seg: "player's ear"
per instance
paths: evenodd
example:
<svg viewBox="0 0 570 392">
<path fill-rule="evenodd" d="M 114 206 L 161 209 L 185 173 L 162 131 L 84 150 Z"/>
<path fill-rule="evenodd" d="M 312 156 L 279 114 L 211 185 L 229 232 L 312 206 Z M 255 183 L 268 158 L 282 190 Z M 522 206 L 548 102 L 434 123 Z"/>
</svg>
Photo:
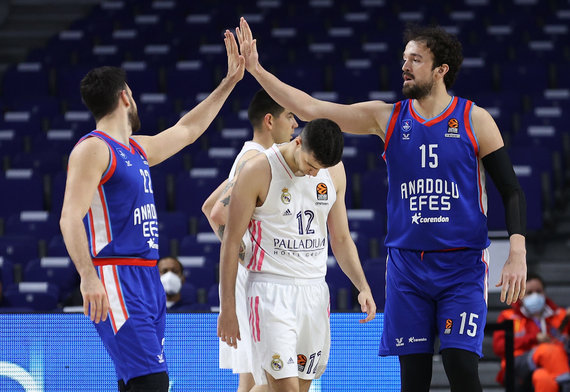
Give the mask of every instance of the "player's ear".
<svg viewBox="0 0 570 392">
<path fill-rule="evenodd" d="M 272 128 L 273 124 L 273 116 L 271 113 L 267 113 L 264 117 L 263 122 L 264 120 L 264 124 L 269 128 Z"/>
</svg>

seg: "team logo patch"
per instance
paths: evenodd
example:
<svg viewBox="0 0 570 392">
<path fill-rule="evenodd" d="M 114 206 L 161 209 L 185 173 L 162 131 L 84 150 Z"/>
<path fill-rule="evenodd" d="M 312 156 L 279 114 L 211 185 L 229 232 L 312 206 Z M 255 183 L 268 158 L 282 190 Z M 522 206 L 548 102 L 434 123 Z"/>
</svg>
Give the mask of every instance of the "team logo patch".
<svg viewBox="0 0 570 392">
<path fill-rule="evenodd" d="M 281 359 L 279 354 L 276 354 L 272 356 L 271 367 L 274 371 L 280 371 L 283 367 L 283 362 Z"/>
<path fill-rule="evenodd" d="M 460 135 L 458 131 L 459 123 L 457 119 L 455 118 L 451 118 L 448 122 L 448 128 L 445 137 L 452 138 L 460 138 Z"/>
<path fill-rule="evenodd" d="M 319 183 L 316 187 L 316 192 L 317 200 L 328 200 L 328 190 L 327 185 L 323 183 Z"/>
<path fill-rule="evenodd" d="M 411 119 L 404 119 L 406 120 L 402 120 L 401 126 L 402 134 L 402 140 L 410 140 L 410 134 L 412 130 L 412 125 L 413 123 Z"/>
<path fill-rule="evenodd" d="M 454 322 L 450 319 L 446 319 L 445 323 L 445 327 L 444 334 L 447 335 L 451 334 L 453 323 Z"/>
<path fill-rule="evenodd" d="M 306 356 L 302 354 L 298 354 L 297 356 L 298 370 L 299 372 L 303 372 L 305 368 L 307 360 L 307 358 Z"/>
<path fill-rule="evenodd" d="M 291 195 L 288 190 L 288 188 L 283 188 L 282 191 L 281 197 L 281 201 L 285 204 L 289 204 L 291 201 Z"/>
</svg>

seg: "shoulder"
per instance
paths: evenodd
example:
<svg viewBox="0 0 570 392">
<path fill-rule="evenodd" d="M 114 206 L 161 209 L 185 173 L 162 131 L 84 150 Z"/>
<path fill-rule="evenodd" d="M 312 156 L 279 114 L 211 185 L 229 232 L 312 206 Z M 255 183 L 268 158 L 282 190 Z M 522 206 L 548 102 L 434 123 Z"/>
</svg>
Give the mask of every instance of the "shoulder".
<svg viewBox="0 0 570 392">
<path fill-rule="evenodd" d="M 84 156 L 89 157 L 93 157 L 97 156 L 102 155 L 108 156 L 108 151 L 109 147 L 107 143 L 102 139 L 96 136 L 88 136 L 76 144 L 70 154 L 70 159 L 75 158 L 83 157 Z"/>
<path fill-rule="evenodd" d="M 76 169 L 80 172 L 85 173 L 103 173 L 106 169 L 110 161 L 110 156 L 109 147 L 107 143 L 98 137 L 89 137 L 82 140 L 75 146 L 70 155 L 68 165 L 70 170 Z"/>
<path fill-rule="evenodd" d="M 343 162 L 342 161 L 337 164 L 333 166 L 328 168 L 328 171 L 331 178 L 336 189 L 341 189 L 345 186 L 346 182 L 346 174 Z"/>
<path fill-rule="evenodd" d="M 251 158 L 246 160 L 242 160 L 240 175 L 240 178 L 242 175 L 255 178 L 258 175 L 262 175 L 266 173 L 270 173 L 270 165 L 268 159 L 266 155 L 262 153 L 257 153 Z"/>
</svg>

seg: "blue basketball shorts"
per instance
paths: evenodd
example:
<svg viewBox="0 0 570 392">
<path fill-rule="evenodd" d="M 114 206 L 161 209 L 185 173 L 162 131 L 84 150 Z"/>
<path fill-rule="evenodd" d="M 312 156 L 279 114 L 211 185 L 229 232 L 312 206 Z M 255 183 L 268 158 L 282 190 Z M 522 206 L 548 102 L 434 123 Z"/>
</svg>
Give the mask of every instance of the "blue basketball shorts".
<svg viewBox="0 0 570 392">
<path fill-rule="evenodd" d="M 96 267 L 100 278 L 105 287 L 110 305 L 110 310 L 106 321 L 94 324 L 115 366 L 118 378 L 126 383 L 132 378 L 155 373 L 168 371 L 164 354 L 164 338 L 166 322 L 166 297 L 157 267 L 124 265 L 104 265 Z"/>
<path fill-rule="evenodd" d="M 482 344 L 487 313 L 488 255 L 487 250 L 477 250 L 467 249 L 450 251 L 426 252 L 388 248 L 386 283 L 386 299 L 384 315 L 384 327 L 379 350 L 379 355 L 403 355 L 434 352 L 435 337 L 440 337 L 440 351 L 449 348 L 463 349 L 482 356 Z"/>
</svg>

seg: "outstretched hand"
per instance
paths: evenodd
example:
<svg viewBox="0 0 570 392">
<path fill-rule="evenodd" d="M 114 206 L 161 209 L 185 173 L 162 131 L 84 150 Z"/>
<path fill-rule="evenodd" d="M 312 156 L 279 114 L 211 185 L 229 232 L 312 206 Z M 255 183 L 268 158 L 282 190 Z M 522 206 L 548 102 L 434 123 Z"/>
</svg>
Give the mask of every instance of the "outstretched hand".
<svg viewBox="0 0 570 392">
<path fill-rule="evenodd" d="M 236 30 L 236 35 L 237 35 L 240 48 L 240 53 L 245 59 L 245 65 L 246 69 L 250 72 L 254 71 L 256 67 L 259 63 L 259 57 L 256 45 L 256 41 L 253 37 L 251 30 L 245 18 L 241 17 L 240 20 L 240 26 Z"/>
<path fill-rule="evenodd" d="M 245 60 L 243 56 L 239 54 L 238 47 L 234 35 L 227 29 L 224 34 L 224 41 L 226 49 L 228 60 L 228 65 L 227 78 L 233 81 L 238 82 L 243 78 L 244 74 L 245 66 L 244 67 Z"/>
</svg>

